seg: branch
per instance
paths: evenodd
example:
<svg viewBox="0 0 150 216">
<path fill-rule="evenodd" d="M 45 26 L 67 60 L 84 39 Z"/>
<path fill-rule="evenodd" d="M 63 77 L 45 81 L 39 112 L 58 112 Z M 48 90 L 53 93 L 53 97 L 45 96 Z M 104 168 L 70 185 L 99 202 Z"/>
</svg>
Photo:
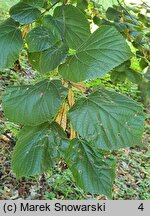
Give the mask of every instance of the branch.
<svg viewBox="0 0 150 216">
<path fill-rule="evenodd" d="M 57 1 L 48 8 L 42 13 L 40 14 L 43 15 L 44 14 L 51 9 L 57 4 L 61 1 L 59 0 Z"/>
<path fill-rule="evenodd" d="M 150 4 L 149 6 L 146 2 L 142 1 L 143 4 L 149 8 L 150 8 Z"/>
<path fill-rule="evenodd" d="M 134 20 L 131 15 L 125 7 L 123 7 L 123 6 L 119 0 L 117 0 L 118 3 L 123 10 L 128 14 L 130 18 L 134 21 Z"/>
</svg>

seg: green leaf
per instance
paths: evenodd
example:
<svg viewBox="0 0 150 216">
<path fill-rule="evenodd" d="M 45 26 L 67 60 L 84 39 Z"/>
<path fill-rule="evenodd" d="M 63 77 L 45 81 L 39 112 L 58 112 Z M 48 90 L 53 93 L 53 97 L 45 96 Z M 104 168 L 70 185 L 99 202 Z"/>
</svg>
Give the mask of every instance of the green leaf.
<svg viewBox="0 0 150 216">
<path fill-rule="evenodd" d="M 44 80 L 34 85 L 21 86 L 21 87 L 16 86 L 7 88 L 6 91 L 5 95 L 3 97 L 3 106 L 4 112 L 6 116 L 9 120 L 18 124 L 33 126 L 49 121 L 51 122 L 54 118 L 67 95 L 67 89 L 62 86 L 61 81 L 57 80 Z"/>
<path fill-rule="evenodd" d="M 108 20 L 112 20 L 118 22 L 119 22 L 120 18 L 121 20 L 121 15 L 122 15 L 120 11 L 116 10 L 115 8 L 109 7 L 106 12 L 106 16 Z"/>
<path fill-rule="evenodd" d="M 148 64 L 144 58 L 141 58 L 139 62 L 139 66 L 140 66 L 142 70 L 148 66 Z"/>
<path fill-rule="evenodd" d="M 78 0 L 77 2 L 77 6 L 79 9 L 85 11 L 83 10 L 87 9 L 88 5 L 88 1 L 86 0 Z"/>
<path fill-rule="evenodd" d="M 33 67 L 38 71 L 42 73 L 46 73 L 51 71 L 55 69 L 60 63 L 64 61 L 66 57 L 68 52 L 68 47 L 64 44 L 59 45 L 61 46 L 55 46 L 50 48 L 46 50 L 41 52 L 37 52 L 29 53 L 29 60 Z"/>
<path fill-rule="evenodd" d="M 61 40 L 64 41 L 62 34 L 62 33 L 59 28 L 60 26 L 60 28 L 62 27 L 63 29 L 63 23 L 62 26 L 57 25 L 57 22 L 54 17 L 50 15 L 47 15 L 43 17 L 42 21 L 42 25 L 55 35 Z"/>
<path fill-rule="evenodd" d="M 74 82 L 79 82 L 84 80 L 93 79 L 100 77 L 101 77 L 106 74 L 111 70 L 122 63 L 127 60 L 131 57 L 131 53 L 130 49 L 125 40 L 122 36 L 114 27 L 106 26 L 102 26 L 102 27 L 96 30 L 81 46 L 76 52 L 74 55 L 70 56 L 64 64 L 60 65 L 59 69 L 59 73 L 63 76 L 64 79 L 70 80 Z"/>
<path fill-rule="evenodd" d="M 114 5 L 118 5 L 118 1 L 116 0 L 106 0 L 108 1 L 104 0 L 94 0 L 95 2 L 101 5 L 102 9 L 106 10 L 107 8 L 113 6 Z"/>
<path fill-rule="evenodd" d="M 26 40 L 28 45 L 29 51 L 30 52 L 37 52 L 41 51 L 46 50 L 52 47 L 56 44 L 57 41 L 58 43 L 58 38 L 54 36 L 52 32 L 51 32 L 47 29 L 44 27 L 37 27 L 33 29 L 27 34 Z"/>
<path fill-rule="evenodd" d="M 139 73 L 135 71 L 131 68 L 130 69 L 131 62 L 129 61 L 127 61 L 125 62 L 114 69 L 111 73 L 111 80 L 115 81 L 113 82 L 117 82 L 119 81 L 124 82 L 127 77 L 131 82 L 132 82 L 137 84 L 141 82 L 142 78 L 142 74 Z"/>
<path fill-rule="evenodd" d="M 140 91 L 140 95 L 142 103 L 143 103 L 147 110 L 148 116 L 150 112 L 149 109 L 150 111 L 149 106 L 150 108 L 150 81 L 146 79 L 144 79 L 140 82 L 142 83 L 139 83 L 138 88 Z"/>
<path fill-rule="evenodd" d="M 17 143 L 14 149 L 12 160 L 12 166 L 17 178 L 21 176 L 32 176 L 46 171 L 56 164 L 55 163 L 60 159 L 60 158 L 64 153 L 68 147 L 68 141 L 65 133 L 61 127 L 56 123 L 48 124 L 49 123 L 44 123 L 44 124 L 34 127 L 24 127 L 19 134 Z"/>
<path fill-rule="evenodd" d="M 120 82 L 125 82 L 125 81 L 127 77 L 125 73 L 126 72 L 122 72 L 116 71 L 115 70 L 111 72 L 111 81 L 116 84 Z"/>
<path fill-rule="evenodd" d="M 46 0 L 20 0 L 20 2 L 24 2 L 24 3 L 28 4 L 37 8 L 42 8 L 44 4 L 44 1 Z"/>
<path fill-rule="evenodd" d="M 17 23 L 12 19 L 10 18 L 0 24 L 0 51 L 1 49 L 0 56 L 0 69 L 11 67 L 13 64 L 17 59 L 19 55 L 19 51 L 21 50 L 23 43 L 21 31 L 18 28 L 18 23 Z"/>
<path fill-rule="evenodd" d="M 116 71 L 120 72 L 124 72 L 128 69 L 130 68 L 131 64 L 131 60 L 127 60 L 129 61 L 126 61 L 121 64 L 114 69 Z"/>
<path fill-rule="evenodd" d="M 125 73 L 127 77 L 132 83 L 139 84 L 141 82 L 142 78 L 142 74 L 141 74 L 130 68 L 129 69 L 125 71 Z"/>
<path fill-rule="evenodd" d="M 9 12 L 11 17 L 15 20 L 22 24 L 28 24 L 33 22 L 37 19 L 38 19 L 41 13 L 42 12 L 38 9 L 43 6 L 44 2 L 43 0 L 37 0 L 39 1 L 33 0 L 23 0 L 21 1 L 12 7 L 11 8 Z"/>
<path fill-rule="evenodd" d="M 46 16 L 45 18 L 50 25 L 57 27 L 57 28 L 62 36 L 62 38 L 71 49 L 76 49 L 89 37 L 90 33 L 90 26 L 87 19 L 85 17 L 83 13 L 77 8 L 71 5 L 68 5 L 64 6 L 60 6 L 55 9 L 54 14 L 53 16 Z"/>
<path fill-rule="evenodd" d="M 77 139 L 73 139 L 75 140 L 72 140 L 69 149 L 66 154 L 67 160 L 66 159 L 68 165 L 71 170 L 75 180 L 78 186 L 85 190 L 87 192 L 94 193 L 99 194 L 97 193 L 103 194 L 111 198 L 113 182 L 114 182 L 115 174 L 115 160 L 111 157 L 103 155 L 97 150 L 93 147 L 92 143 L 88 143 L 87 141 Z"/>
<path fill-rule="evenodd" d="M 79 134 L 83 138 L 90 141 L 91 139 L 95 145 L 102 149 L 108 150 L 128 147 L 132 146 L 141 145 L 141 141 L 144 128 L 144 120 L 143 109 L 138 103 L 127 97 L 114 92 L 109 91 L 105 90 L 101 90 L 93 93 L 89 96 L 84 98 L 79 99 L 74 105 L 69 112 L 69 117 L 74 128 Z"/>
</svg>

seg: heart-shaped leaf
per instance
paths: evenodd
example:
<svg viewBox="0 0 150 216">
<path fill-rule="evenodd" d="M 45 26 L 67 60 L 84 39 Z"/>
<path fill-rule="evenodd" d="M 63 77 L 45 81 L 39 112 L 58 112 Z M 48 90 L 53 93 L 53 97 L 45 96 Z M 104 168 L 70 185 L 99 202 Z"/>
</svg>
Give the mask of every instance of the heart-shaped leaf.
<svg viewBox="0 0 150 216">
<path fill-rule="evenodd" d="M 62 39 L 65 41 L 69 48 L 73 49 L 77 49 L 87 38 L 90 34 L 90 26 L 84 14 L 77 8 L 71 5 L 64 5 L 66 6 L 61 6 L 56 8 L 53 16 L 47 15 L 49 16 L 45 16 L 43 21 L 47 27 L 50 25 L 54 28 L 58 27 L 57 28 L 62 36 Z"/>
<path fill-rule="evenodd" d="M 67 95 L 67 89 L 62 86 L 61 81 L 57 80 L 44 80 L 34 85 L 29 85 L 25 86 L 17 87 L 16 86 L 7 88 L 5 95 L 3 97 L 3 106 L 4 112 L 6 116 L 9 120 L 19 124 L 27 125 L 31 126 L 38 125 L 45 122 L 49 121 L 51 122 L 57 113 L 64 100 Z"/>
<path fill-rule="evenodd" d="M 59 73 L 62 75 L 64 79 L 69 80 L 75 82 L 79 82 L 84 80 L 93 79 L 100 77 L 101 77 L 106 74 L 114 68 L 120 64 L 127 60 L 131 57 L 131 53 L 130 49 L 125 40 L 122 36 L 114 27 L 106 26 L 102 26 L 102 27 L 96 30 L 80 47 L 76 52 L 74 55 L 70 56 L 64 64 L 60 65 L 59 69 Z"/>
<path fill-rule="evenodd" d="M 78 100 L 71 109 L 69 113 L 69 117 L 74 128 L 79 134 L 83 138 L 87 140 L 92 140 L 95 145 L 102 149 L 108 150 L 128 147 L 132 146 L 141 145 L 141 141 L 144 128 L 144 116 L 142 107 L 138 103 L 127 97 L 114 92 L 109 91 L 105 90 L 101 90 L 93 93 L 89 96 Z"/>
<path fill-rule="evenodd" d="M 99 194 L 97 193 L 103 194 L 111 198 L 112 192 L 112 188 L 115 176 L 115 161 L 112 157 L 101 154 L 98 150 L 94 149 L 92 143 L 88 143 L 87 141 L 76 139 L 75 139 L 71 141 L 71 143 L 66 155 L 68 165 L 71 170 L 75 180 L 78 186 L 79 186 L 87 192 L 94 193 Z"/>
<path fill-rule="evenodd" d="M 56 162 L 63 156 L 66 151 L 68 147 L 68 142 L 67 137 L 65 133 L 61 127 L 56 123 L 48 124 L 49 123 L 44 123 L 44 124 L 34 127 L 24 127 L 19 134 L 17 143 L 14 149 L 12 160 L 13 171 L 14 171 L 17 177 L 24 176 L 32 176 L 46 171 L 55 165 Z"/>
<path fill-rule="evenodd" d="M 11 17 L 16 21 L 22 24 L 27 24 L 31 23 L 37 19 L 38 19 L 41 13 L 42 12 L 38 9 L 43 6 L 44 2 L 44 0 L 21 0 L 21 1 L 12 7 L 11 8 L 9 12 Z"/>
<path fill-rule="evenodd" d="M 0 62 L 0 69 L 11 67 L 12 65 L 17 59 L 19 55 L 19 51 L 21 50 L 23 43 L 21 31 L 18 28 L 19 25 L 12 19 L 10 18 L 0 24 Z"/>
</svg>

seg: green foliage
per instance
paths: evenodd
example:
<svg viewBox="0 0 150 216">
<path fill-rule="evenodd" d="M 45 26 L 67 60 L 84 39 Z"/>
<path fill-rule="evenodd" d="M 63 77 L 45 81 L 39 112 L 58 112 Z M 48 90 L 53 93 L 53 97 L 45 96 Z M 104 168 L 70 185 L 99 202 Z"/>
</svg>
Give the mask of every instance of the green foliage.
<svg viewBox="0 0 150 216">
<path fill-rule="evenodd" d="M 123 82 L 127 79 L 133 83 L 138 84 L 141 82 L 142 78 L 142 74 L 138 72 L 137 72 L 130 67 L 130 62 L 129 64 L 126 62 L 122 64 L 115 68 L 111 73 L 111 80 L 115 83 L 119 82 Z"/>
<path fill-rule="evenodd" d="M 69 48 L 73 49 L 77 49 L 87 38 L 90 34 L 90 26 L 86 18 L 82 12 L 77 8 L 71 5 L 67 5 L 65 6 L 61 6 L 56 8 L 52 17 L 49 16 L 49 20 L 55 27 L 56 25 L 63 39 L 64 40 L 65 40 Z"/>
<path fill-rule="evenodd" d="M 106 156 L 102 154 L 96 149 L 92 147 L 93 143 L 88 143 L 88 142 L 84 140 L 75 139 L 71 141 L 70 146 L 68 150 L 66 156 L 67 154 L 66 160 L 69 166 L 78 185 L 82 188 L 87 192 L 104 194 L 110 198 L 112 193 L 111 190 L 115 176 L 115 160 L 110 157 Z"/>
<path fill-rule="evenodd" d="M 113 149 L 124 148 L 130 146 L 141 145 L 141 137 L 143 133 L 144 127 L 144 118 L 143 114 L 142 107 L 132 100 L 126 97 L 116 93 L 104 90 L 99 90 L 101 91 L 96 91 L 89 96 L 88 97 L 79 99 L 71 109 L 69 112 L 69 117 L 75 130 L 80 134 L 80 136 L 87 140 L 92 141 L 92 143 L 102 149 L 108 150 Z"/>
<path fill-rule="evenodd" d="M 111 75 L 112 81 L 116 83 L 120 82 L 121 83 L 127 80 L 137 84 L 140 91 L 140 96 L 143 103 L 147 111 L 149 110 L 150 101 L 149 92 L 150 81 L 146 78 L 145 80 L 145 73 L 149 72 L 150 64 L 150 44 L 149 29 L 150 25 L 149 10 L 149 4 L 144 2 L 140 4 L 141 3 L 134 5 L 134 4 L 126 6 L 123 2 L 119 1 L 118 0 L 118 4 L 112 5 L 109 6 L 106 11 L 103 11 L 101 7 L 97 10 L 97 6 L 93 5 L 92 11 L 93 9 L 95 14 L 93 18 L 94 23 L 99 26 L 106 25 L 113 26 L 129 41 L 131 46 L 134 51 L 134 57 L 132 60 L 130 65 L 123 63 L 124 67 L 123 71 L 114 70 Z M 135 57 L 137 62 L 137 67 L 135 67 L 134 62 Z"/>
<path fill-rule="evenodd" d="M 58 124 L 54 123 L 50 124 L 46 123 L 39 126 L 33 127 L 24 127 L 21 131 L 18 136 L 18 141 L 13 153 L 12 162 L 13 169 L 16 174 L 17 177 L 24 176 L 29 176 L 41 173 L 50 169 L 50 167 L 54 166 L 56 162 L 61 158 L 68 146 L 68 143 L 67 138 L 64 132 L 60 126 Z"/>
<path fill-rule="evenodd" d="M 42 52 L 30 53 L 29 54 L 29 60 L 32 65 L 34 68 L 42 73 L 46 73 L 53 70 L 63 61 L 64 61 L 67 55 L 68 49 L 65 44 L 61 44 L 58 46 L 54 46 Z M 37 50 L 37 47 L 36 48 Z"/>
<path fill-rule="evenodd" d="M 40 12 L 39 8 L 43 6 L 44 2 L 44 0 L 37 0 L 39 1 L 33 0 L 22 0 L 11 8 L 9 12 L 11 17 L 16 21 L 22 24 L 27 24 L 31 23 L 40 17 L 41 12 Z"/>
<path fill-rule="evenodd" d="M 29 32 L 26 38 L 27 44 L 28 44 L 29 52 L 38 52 L 46 50 L 52 47 L 56 44 L 58 40 L 53 34 L 53 32 L 47 31 L 49 30 L 44 27 L 39 27 L 35 28 Z M 42 42 L 41 44 L 41 40 L 42 38 Z"/>
<path fill-rule="evenodd" d="M 97 30 L 79 47 L 74 55 L 69 57 L 67 61 L 62 65 L 60 66 L 59 71 L 65 79 L 70 80 L 75 82 L 79 82 L 84 80 L 98 78 L 96 77 L 101 77 L 120 64 L 130 58 L 131 54 L 130 50 L 126 43 L 123 39 L 121 35 L 113 28 L 105 26 L 102 27 L 104 28 L 100 28 Z M 107 63 L 109 60 L 109 64 Z"/>
<path fill-rule="evenodd" d="M 98 16 L 98 21 L 99 28 L 91 34 L 90 27 L 90 23 L 94 20 L 93 11 L 96 7 L 98 11 L 102 8 L 97 5 L 101 5 L 107 8 L 103 1 L 93 1 L 93 8 L 87 6 L 87 2 L 67 1 L 48 1 L 45 5 L 43 0 L 34 1 L 22 0 L 10 9 L 10 17 L 0 25 L 1 36 L 0 37 L 0 48 L 2 51 L 0 55 L 0 68 L 6 68 L 11 67 L 18 57 L 24 42 L 24 48 L 28 54 L 28 58 L 31 64 L 41 75 L 46 73 L 41 81 L 31 85 L 8 87 L 3 96 L 3 107 L 5 115 L 9 120 L 23 126 L 18 136 L 17 144 L 14 150 L 12 162 L 14 172 L 16 173 L 17 177 L 33 175 L 44 172 L 51 168 L 62 157 L 70 168 L 74 177 L 78 185 L 86 191 L 93 193 L 101 193 L 107 195 L 110 199 L 115 175 L 115 159 L 110 156 L 111 150 L 133 146 L 141 145 L 144 121 L 143 110 L 141 106 L 129 98 L 116 93 L 101 89 L 92 92 L 88 91 L 80 81 L 94 80 L 96 78 L 101 78 L 110 72 L 114 74 L 118 73 L 126 75 L 133 82 L 140 81 L 143 77 L 131 68 L 130 61 L 132 54 L 122 31 L 119 32 L 116 23 L 109 22 L 109 20 L 101 20 Z M 118 22 L 120 16 L 120 12 L 116 13 L 117 18 L 112 15 L 112 9 L 106 12 L 107 18 Z M 74 87 L 79 90 L 81 99 L 74 102 L 73 93 Z M 112 0 L 108 4 L 113 5 Z"/>
<path fill-rule="evenodd" d="M 94 0 L 94 2 L 95 2 L 101 6 L 102 8 L 106 10 L 107 8 L 113 5 L 114 5 L 118 4 L 118 1 L 116 0 L 106 0 L 108 1 L 102 0 Z"/>
<path fill-rule="evenodd" d="M 78 187 L 76 185 L 73 178 L 72 173 L 69 168 L 63 171 L 62 170 L 61 168 L 54 168 L 49 171 L 49 177 L 47 178 L 47 182 L 51 189 L 50 191 L 46 191 L 45 194 L 45 198 L 49 200 L 58 199 L 72 200 L 76 199 L 77 200 L 82 199 L 86 199 L 86 196 L 82 189 L 81 189 Z"/>
<path fill-rule="evenodd" d="M 6 68 L 12 65 L 19 55 L 19 51 L 21 50 L 23 43 L 23 42 L 20 29 L 18 29 L 19 25 L 19 24 L 14 21 L 13 19 L 9 18 L 4 22 L 0 24 L 0 33 L 1 31 L 0 38 L 0 48 L 1 52 L 0 53 L 0 69 Z"/>
<path fill-rule="evenodd" d="M 3 107 L 7 116 L 9 120 L 19 124 L 34 126 L 41 124 L 48 121 L 51 122 L 54 118 L 57 113 L 67 94 L 67 89 L 64 88 L 59 80 L 54 80 L 50 81 L 48 80 L 44 80 L 34 85 L 17 87 L 16 86 L 8 88 L 3 100 Z"/>
<path fill-rule="evenodd" d="M 5 17 L 8 13 L 9 8 L 11 7 L 19 1 L 17 0 L 10 0 L 4 1 L 6 0 L 1 0 L 0 3 L 0 19 L 4 19 Z M 1 17 L 2 16 L 4 17 Z"/>
</svg>

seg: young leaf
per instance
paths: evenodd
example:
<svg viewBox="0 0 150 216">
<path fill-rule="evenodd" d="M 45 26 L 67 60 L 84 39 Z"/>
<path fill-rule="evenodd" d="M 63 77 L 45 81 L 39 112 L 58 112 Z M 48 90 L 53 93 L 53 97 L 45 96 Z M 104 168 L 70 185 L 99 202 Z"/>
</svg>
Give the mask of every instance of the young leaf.
<svg viewBox="0 0 150 216">
<path fill-rule="evenodd" d="M 113 20 L 111 21 L 119 22 L 119 21 L 121 17 L 121 12 L 116 9 L 112 7 L 109 7 L 106 12 L 106 16 L 108 20 Z"/>
<path fill-rule="evenodd" d="M 6 116 L 9 120 L 14 122 L 18 124 L 33 126 L 49 121 L 51 122 L 57 113 L 66 96 L 67 96 L 67 89 L 62 86 L 61 81 L 57 80 L 51 80 L 53 81 L 46 80 L 44 80 L 34 85 L 29 85 L 25 86 L 17 87 L 16 86 L 7 88 L 6 91 L 5 95 L 3 97 L 3 106 L 4 112 Z"/>
<path fill-rule="evenodd" d="M 93 93 L 88 97 L 80 99 L 74 105 L 69 112 L 69 117 L 74 128 L 79 134 L 83 138 L 87 140 L 92 140 L 94 144 L 98 147 L 102 149 L 108 150 L 128 147 L 132 146 L 141 145 L 141 140 L 144 128 L 144 117 L 142 107 L 137 103 L 131 99 L 127 97 L 114 92 L 109 91 L 105 90 L 100 90 L 102 91 L 97 91 Z"/>
<path fill-rule="evenodd" d="M 48 20 L 46 22 L 55 27 L 57 26 L 57 28 L 62 36 L 63 40 L 65 40 L 65 41 L 69 48 L 73 49 L 77 49 L 87 38 L 90 34 L 90 26 L 87 19 L 86 19 L 84 14 L 77 8 L 71 5 L 68 5 L 64 6 L 60 6 L 55 9 L 54 14 L 53 16 L 46 16 L 44 19 Z"/>
<path fill-rule="evenodd" d="M 37 52 L 46 50 L 54 46 L 59 40 L 54 34 L 47 29 L 46 28 L 41 26 L 42 27 L 37 27 L 31 30 L 27 35 L 26 40 L 28 45 L 29 51 L 30 52 Z"/>
<path fill-rule="evenodd" d="M 59 45 L 61 46 L 54 46 L 46 50 L 41 52 L 37 52 L 29 53 L 29 60 L 33 67 L 38 71 L 42 73 L 46 73 L 51 71 L 55 69 L 60 63 L 64 61 L 66 57 L 68 52 L 68 47 L 64 44 Z"/>
<path fill-rule="evenodd" d="M 81 45 L 79 49 L 77 49 L 76 53 L 68 58 L 66 62 L 59 67 L 59 72 L 63 77 L 65 79 L 75 82 L 79 82 L 85 80 L 101 77 L 106 74 L 115 67 L 127 60 L 131 57 L 131 53 L 130 49 L 125 40 L 122 36 L 114 27 L 106 26 L 102 26 L 102 27 L 98 29 Z"/>
<path fill-rule="evenodd" d="M 12 160 L 12 164 L 13 170 L 15 173 L 17 177 L 24 176 L 32 176 L 46 171 L 52 167 L 64 154 L 64 153 L 68 147 L 68 141 L 65 133 L 61 127 L 56 123 L 48 124 L 49 123 L 44 123 L 44 124 L 34 127 L 24 127 L 19 134 L 17 143 L 14 149 Z"/>
<path fill-rule="evenodd" d="M 9 12 L 11 17 L 15 20 L 22 24 L 27 24 L 31 23 L 37 19 L 38 19 L 41 13 L 42 12 L 38 9 L 43 6 L 44 2 L 44 0 L 21 0 L 21 1 L 12 7 Z"/>
<path fill-rule="evenodd" d="M 73 139 L 75 140 L 72 140 L 69 148 L 66 155 L 66 160 L 68 165 L 71 170 L 77 185 L 87 192 L 94 193 L 99 194 L 97 193 L 103 194 L 111 198 L 113 182 L 114 182 L 115 174 L 115 160 L 111 157 L 106 157 L 99 152 L 99 151 L 95 150 L 92 144 L 93 143 L 89 143 L 86 141 L 77 139 Z"/>
<path fill-rule="evenodd" d="M 0 69 L 11 67 L 12 65 L 17 59 L 19 55 L 19 51 L 21 50 L 23 43 L 21 31 L 18 28 L 18 23 L 17 23 L 12 19 L 10 18 L 0 24 L 0 51 L 1 49 L 0 56 Z"/>
</svg>

